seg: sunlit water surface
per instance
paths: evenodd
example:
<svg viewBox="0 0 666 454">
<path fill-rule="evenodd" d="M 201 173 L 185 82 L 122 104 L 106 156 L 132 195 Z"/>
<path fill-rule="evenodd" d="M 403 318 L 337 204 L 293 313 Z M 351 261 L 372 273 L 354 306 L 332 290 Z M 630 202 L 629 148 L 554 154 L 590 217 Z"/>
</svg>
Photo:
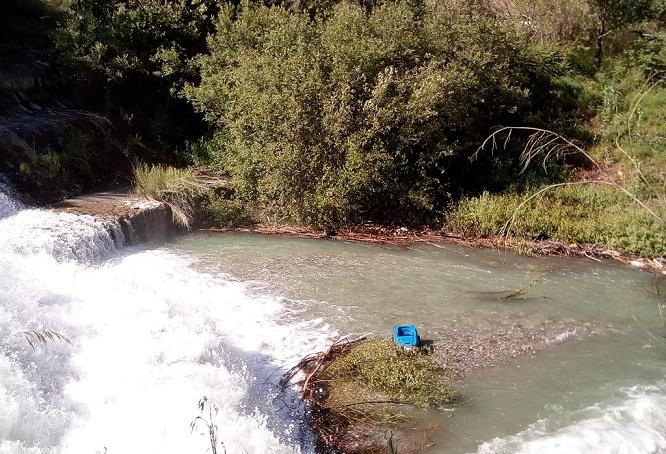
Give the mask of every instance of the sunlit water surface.
<svg viewBox="0 0 666 454">
<path fill-rule="evenodd" d="M 652 275 L 615 264 L 564 258 L 529 258 L 496 251 L 435 244 L 396 247 L 246 234 L 197 234 L 180 238 L 169 247 L 199 257 L 197 267 L 208 272 L 226 272 L 245 282 L 253 282 L 257 294 L 279 294 L 292 302 L 294 321 L 320 318 L 340 333 L 370 333 L 387 336 L 395 323 L 413 322 L 420 328 L 422 337 L 434 339 L 452 329 L 489 330 L 493 325 L 511 323 L 537 327 L 548 321 L 559 321 L 563 331 L 552 336 L 553 346 L 533 357 L 522 358 L 504 367 L 487 368 L 471 374 L 462 383 L 465 397 L 456 411 L 433 412 L 430 416 L 438 425 L 430 452 L 537 453 L 666 453 L 666 344 L 661 336 L 666 334 L 659 317 L 655 286 L 659 284 L 663 295 L 665 282 L 657 282 Z M 509 302 L 497 298 L 495 291 L 522 288 L 531 283 L 523 298 Z M 591 336 L 577 336 L 576 330 L 592 325 Z"/>
</svg>

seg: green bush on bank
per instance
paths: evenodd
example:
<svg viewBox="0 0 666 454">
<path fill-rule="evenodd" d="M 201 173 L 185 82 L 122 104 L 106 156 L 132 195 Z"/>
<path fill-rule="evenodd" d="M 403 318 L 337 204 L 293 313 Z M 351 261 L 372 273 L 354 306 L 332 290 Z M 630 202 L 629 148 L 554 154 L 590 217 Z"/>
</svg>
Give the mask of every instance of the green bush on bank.
<svg viewBox="0 0 666 454">
<path fill-rule="evenodd" d="M 211 197 L 205 209 L 208 223 L 215 227 L 236 227 L 250 225 L 256 223 L 256 219 L 246 203 L 234 198 Z"/>
<path fill-rule="evenodd" d="M 386 3 L 369 12 L 348 2 L 336 5 L 324 20 L 281 9 L 249 6 L 225 10 L 218 20 L 216 33 L 209 38 L 209 53 L 196 59 L 202 82 L 188 87 L 186 94 L 217 130 L 211 154 L 215 164 L 231 174 L 237 194 L 247 200 L 256 200 L 261 208 L 279 219 L 319 225 L 357 222 L 366 220 L 421 223 L 436 219 L 454 195 L 470 188 L 501 187 L 517 175 L 513 156 L 505 154 L 471 165 L 467 159 L 493 126 L 500 124 L 547 123 L 559 120 L 564 109 L 575 116 L 565 101 L 576 98 L 557 78 L 567 67 L 556 52 L 542 52 L 522 44 L 521 33 L 510 24 L 493 18 L 467 2 L 454 0 L 443 3 L 402 2 Z"/>
<path fill-rule="evenodd" d="M 627 197 L 613 189 L 590 186 L 556 188 L 519 209 L 520 204 L 530 195 L 484 194 L 478 197 L 462 199 L 447 217 L 446 228 L 468 236 L 492 236 L 500 234 L 516 212 L 515 220 L 509 225 L 509 236 L 533 239 L 552 239 L 567 243 L 594 244 L 637 254 L 646 257 L 666 257 L 666 228 L 639 206 L 631 206 Z M 662 208 L 659 213 L 666 217 L 666 211 Z"/>
</svg>

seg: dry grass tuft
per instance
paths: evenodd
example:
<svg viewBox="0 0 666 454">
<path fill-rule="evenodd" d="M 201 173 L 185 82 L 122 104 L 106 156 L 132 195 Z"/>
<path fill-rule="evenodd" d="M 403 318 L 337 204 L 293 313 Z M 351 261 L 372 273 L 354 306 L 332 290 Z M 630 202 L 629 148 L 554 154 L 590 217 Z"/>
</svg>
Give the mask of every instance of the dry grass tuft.
<svg viewBox="0 0 666 454">
<path fill-rule="evenodd" d="M 197 176 L 196 171 L 191 168 L 181 169 L 163 165 L 150 165 L 142 163 L 136 165 L 133 169 L 136 193 L 166 203 L 171 209 L 174 222 L 188 229 L 191 223 L 195 205 L 195 200 L 208 192 L 209 186 Z"/>
<path fill-rule="evenodd" d="M 26 341 L 34 351 L 36 344 L 43 344 L 59 342 L 64 342 L 70 345 L 73 345 L 71 341 L 65 336 L 57 332 L 46 329 L 42 330 L 25 331 L 19 334 L 23 335 Z"/>
</svg>

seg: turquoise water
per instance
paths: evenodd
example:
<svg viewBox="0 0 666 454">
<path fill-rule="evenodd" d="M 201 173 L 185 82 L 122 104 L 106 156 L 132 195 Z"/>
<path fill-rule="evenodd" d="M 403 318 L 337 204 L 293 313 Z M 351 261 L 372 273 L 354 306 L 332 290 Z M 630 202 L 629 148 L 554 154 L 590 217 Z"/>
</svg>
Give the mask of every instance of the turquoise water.
<svg viewBox="0 0 666 454">
<path fill-rule="evenodd" d="M 661 336 L 666 333 L 658 317 L 654 276 L 612 263 L 562 258 L 531 258 L 485 249 L 471 249 L 451 245 L 419 244 L 407 248 L 247 234 L 202 234 L 185 235 L 168 248 L 198 257 L 196 267 L 213 273 L 224 272 L 244 282 L 253 282 L 254 292 L 276 295 L 287 299 L 291 318 L 306 320 L 320 319 L 338 333 L 370 333 L 387 336 L 394 323 L 412 322 L 418 325 L 424 338 L 435 338 L 451 330 L 479 330 L 492 333 L 493 326 L 520 326 L 538 332 L 544 326 L 556 326 L 561 332 L 549 333 L 553 345 L 534 357 L 523 357 L 505 366 L 482 369 L 469 375 L 461 383 L 465 397 L 456 411 L 433 412 L 430 416 L 439 425 L 429 452 L 666 452 L 666 344 Z M 506 302 L 492 292 L 524 287 L 534 281 L 521 300 Z"/>
</svg>

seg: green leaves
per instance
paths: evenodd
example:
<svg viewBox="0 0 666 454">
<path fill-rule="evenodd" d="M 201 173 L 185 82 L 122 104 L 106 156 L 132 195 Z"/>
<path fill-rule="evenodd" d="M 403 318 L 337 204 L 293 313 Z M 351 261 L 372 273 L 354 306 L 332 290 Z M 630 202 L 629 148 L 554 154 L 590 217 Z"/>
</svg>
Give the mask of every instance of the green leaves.
<svg viewBox="0 0 666 454">
<path fill-rule="evenodd" d="M 594 11 L 609 29 L 616 27 L 621 27 L 633 23 L 647 20 L 656 10 L 658 1 L 652 0 L 588 0 Z"/>
<path fill-rule="evenodd" d="M 217 31 L 209 40 L 209 54 L 196 59 L 196 68 L 202 74 L 200 83 L 186 87 L 186 95 L 218 130 L 215 160 L 231 173 L 240 197 L 258 198 L 261 206 L 277 218 L 320 225 L 374 221 L 426 222 L 437 217 L 447 203 L 451 186 L 464 177 L 459 167 L 493 126 L 539 115 L 544 106 L 530 103 L 531 90 L 547 96 L 551 88 L 549 72 L 537 78 L 529 75 L 541 71 L 539 63 L 548 59 L 522 52 L 511 27 L 486 15 L 466 2 L 452 1 L 432 8 L 419 3 L 394 2 L 375 7 L 370 13 L 355 4 L 340 3 L 323 19 L 281 9 L 250 6 L 225 11 L 218 20 Z"/>
</svg>

